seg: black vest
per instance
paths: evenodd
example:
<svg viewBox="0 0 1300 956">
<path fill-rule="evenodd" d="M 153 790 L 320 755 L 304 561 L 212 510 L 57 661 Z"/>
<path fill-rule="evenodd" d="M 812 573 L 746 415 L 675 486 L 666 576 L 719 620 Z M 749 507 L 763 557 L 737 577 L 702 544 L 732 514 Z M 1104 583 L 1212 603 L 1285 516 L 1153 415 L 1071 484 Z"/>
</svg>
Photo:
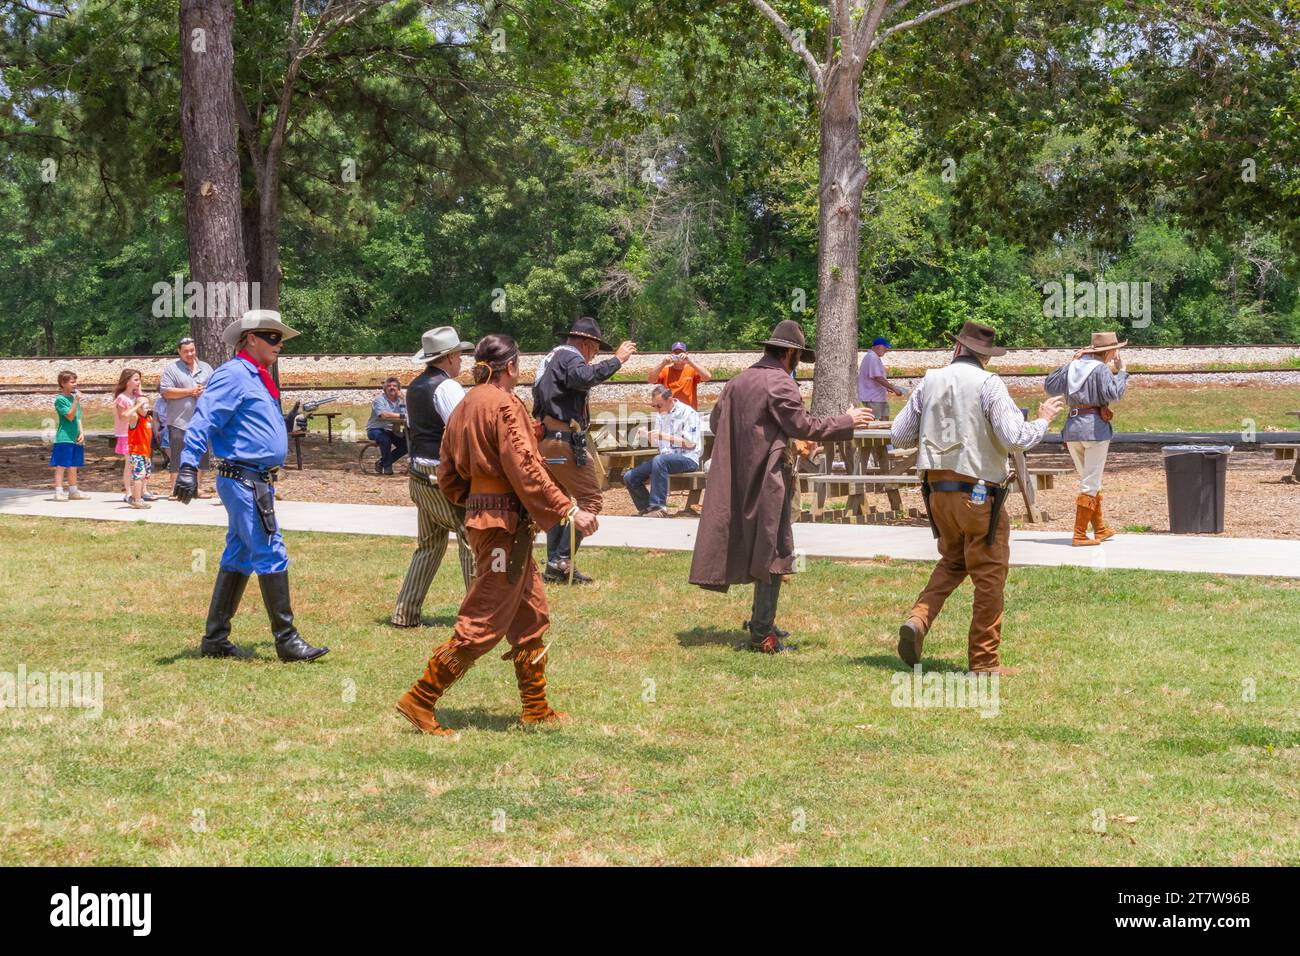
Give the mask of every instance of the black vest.
<svg viewBox="0 0 1300 956">
<path fill-rule="evenodd" d="M 440 460 L 440 446 L 446 423 L 438 413 L 434 401 L 434 395 L 439 386 L 450 377 L 443 369 L 436 369 L 423 372 L 413 380 L 407 390 L 406 402 L 408 419 L 409 451 L 413 457 Z"/>
</svg>

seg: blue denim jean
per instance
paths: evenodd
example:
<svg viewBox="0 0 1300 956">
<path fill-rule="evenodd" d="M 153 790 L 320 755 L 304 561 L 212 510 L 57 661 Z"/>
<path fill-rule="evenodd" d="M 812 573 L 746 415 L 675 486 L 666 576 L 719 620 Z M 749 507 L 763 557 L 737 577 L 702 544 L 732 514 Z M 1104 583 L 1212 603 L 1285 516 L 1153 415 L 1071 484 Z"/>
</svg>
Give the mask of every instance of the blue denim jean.
<svg viewBox="0 0 1300 956">
<path fill-rule="evenodd" d="M 385 468 L 391 467 L 393 463 L 407 454 L 407 442 L 404 435 L 399 435 L 385 429 L 374 427 L 367 429 L 367 437 L 374 441 L 378 444 L 380 453 L 380 465 Z"/>
<path fill-rule="evenodd" d="M 669 491 L 669 475 L 699 470 L 699 466 L 694 460 L 682 454 L 670 452 L 660 454 L 625 473 L 623 480 L 638 510 L 643 512 L 649 509 L 665 508 Z M 651 489 L 647 495 L 646 486 L 648 480 Z"/>
</svg>

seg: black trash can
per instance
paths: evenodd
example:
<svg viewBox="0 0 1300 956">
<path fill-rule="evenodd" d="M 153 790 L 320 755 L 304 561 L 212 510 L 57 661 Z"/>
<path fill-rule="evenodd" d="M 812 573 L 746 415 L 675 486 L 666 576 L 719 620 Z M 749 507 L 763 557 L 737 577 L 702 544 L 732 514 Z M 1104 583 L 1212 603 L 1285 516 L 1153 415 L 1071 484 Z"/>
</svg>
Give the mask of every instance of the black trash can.
<svg viewBox="0 0 1300 956">
<path fill-rule="evenodd" d="M 1226 466 L 1232 445 L 1175 445 L 1162 447 L 1166 479 L 1169 522 L 1171 533 L 1222 533 L 1224 529 L 1224 513 Z"/>
</svg>

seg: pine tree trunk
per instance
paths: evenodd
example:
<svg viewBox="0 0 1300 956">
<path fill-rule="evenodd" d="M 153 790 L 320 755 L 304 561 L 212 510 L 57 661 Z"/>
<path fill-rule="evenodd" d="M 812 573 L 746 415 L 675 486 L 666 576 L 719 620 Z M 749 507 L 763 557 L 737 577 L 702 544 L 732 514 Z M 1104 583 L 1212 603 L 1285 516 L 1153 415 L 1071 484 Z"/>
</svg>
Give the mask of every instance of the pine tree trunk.
<svg viewBox="0 0 1300 956">
<path fill-rule="evenodd" d="M 813 410 L 816 415 L 841 414 L 853 404 L 858 335 L 859 230 L 862 198 L 867 178 L 859 137 L 860 117 L 857 80 L 839 64 L 829 71 L 827 91 L 820 108 L 818 305 Z"/>
<path fill-rule="evenodd" d="M 240 180 L 233 95 L 232 0 L 182 0 L 180 9 L 181 69 L 180 122 L 183 149 L 182 168 L 186 213 L 186 226 L 191 280 L 201 283 L 239 283 L 242 289 L 246 280 L 240 211 Z M 199 356 L 214 365 L 229 359 L 231 351 L 221 340 L 221 331 L 243 311 L 240 301 L 215 301 L 217 314 L 208 314 L 209 296 L 205 295 L 205 309 L 190 321 Z"/>
</svg>

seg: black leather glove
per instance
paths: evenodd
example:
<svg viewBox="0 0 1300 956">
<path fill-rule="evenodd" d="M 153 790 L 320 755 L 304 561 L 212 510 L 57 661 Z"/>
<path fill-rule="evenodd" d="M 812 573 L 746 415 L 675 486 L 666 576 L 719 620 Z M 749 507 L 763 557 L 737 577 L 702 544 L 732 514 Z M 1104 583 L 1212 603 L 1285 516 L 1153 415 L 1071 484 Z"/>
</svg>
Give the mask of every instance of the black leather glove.
<svg viewBox="0 0 1300 956">
<path fill-rule="evenodd" d="M 179 467 L 173 493 L 182 504 L 189 504 L 196 495 L 198 490 L 198 479 L 197 470 L 194 465 L 183 464 Z"/>
</svg>

